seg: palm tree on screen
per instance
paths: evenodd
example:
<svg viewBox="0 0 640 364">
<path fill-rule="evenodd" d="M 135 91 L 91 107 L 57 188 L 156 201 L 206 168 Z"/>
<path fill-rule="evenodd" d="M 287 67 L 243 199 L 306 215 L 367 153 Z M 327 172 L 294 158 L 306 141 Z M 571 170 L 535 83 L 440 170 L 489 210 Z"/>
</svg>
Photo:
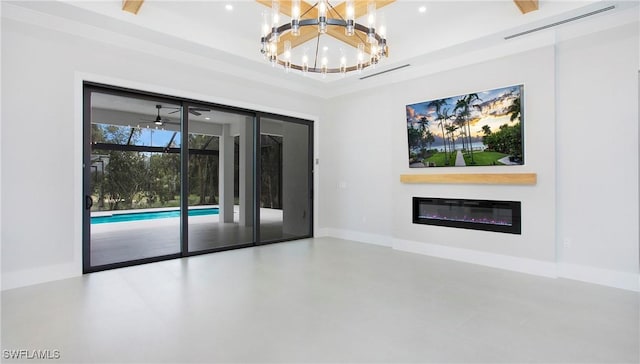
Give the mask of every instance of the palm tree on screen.
<svg viewBox="0 0 640 364">
<path fill-rule="evenodd" d="M 458 127 L 456 125 L 452 124 L 451 124 L 446 127 L 447 132 L 450 136 L 452 146 L 451 148 L 451 152 L 452 154 L 457 151 L 456 150 L 455 143 L 455 139 L 454 134 L 457 129 L 458 131 Z"/>
<path fill-rule="evenodd" d="M 449 108 L 444 108 L 438 115 L 437 120 L 440 120 L 438 125 L 442 128 L 443 134 L 443 139 L 445 147 L 445 165 L 449 165 L 450 155 L 454 152 L 449 147 L 449 154 L 447 154 L 447 148 L 448 140 L 447 136 L 448 132 L 444 132 L 446 128 L 448 131 L 448 125 L 445 123 L 451 118 L 451 114 L 449 112 Z"/>
<path fill-rule="evenodd" d="M 427 106 L 429 108 L 434 107 L 436 112 L 438 123 L 442 130 L 442 134 L 444 147 L 445 159 L 445 164 L 448 165 L 447 152 L 447 145 L 445 131 L 444 122 L 441 118 L 441 108 L 447 104 L 446 99 L 435 100 L 430 102 Z"/>
<path fill-rule="evenodd" d="M 521 116 L 521 101 L 520 97 L 517 97 L 509 107 L 506 111 L 511 114 L 510 119 L 510 121 L 513 121 Z"/>
<path fill-rule="evenodd" d="M 454 108 L 454 112 L 458 112 L 458 116 L 462 117 L 466 121 L 468 143 L 471 160 L 471 164 L 476 164 L 473 155 L 473 151 L 471 135 L 470 124 L 471 107 L 475 101 L 482 101 L 477 93 L 472 93 L 463 97 L 457 101 Z"/>
</svg>

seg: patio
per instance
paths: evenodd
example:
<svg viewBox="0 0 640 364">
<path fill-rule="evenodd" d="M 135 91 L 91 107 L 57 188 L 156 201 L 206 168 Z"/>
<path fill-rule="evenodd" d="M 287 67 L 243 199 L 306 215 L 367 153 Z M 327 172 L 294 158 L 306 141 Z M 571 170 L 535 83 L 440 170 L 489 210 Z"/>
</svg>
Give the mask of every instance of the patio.
<svg viewBox="0 0 640 364">
<path fill-rule="evenodd" d="M 91 262 L 93 266 L 179 253 L 180 249 L 180 218 L 176 218 L 97 224 L 91 224 Z M 190 252 L 241 245 L 253 242 L 253 227 L 242 226 L 238 223 L 239 219 L 239 213 L 236 206 L 233 223 L 219 223 L 219 215 L 189 216 L 189 248 Z M 284 233 L 282 227 L 282 210 L 263 208 L 260 211 L 260 221 L 261 241 L 279 240 L 294 237 L 294 235 Z"/>
</svg>

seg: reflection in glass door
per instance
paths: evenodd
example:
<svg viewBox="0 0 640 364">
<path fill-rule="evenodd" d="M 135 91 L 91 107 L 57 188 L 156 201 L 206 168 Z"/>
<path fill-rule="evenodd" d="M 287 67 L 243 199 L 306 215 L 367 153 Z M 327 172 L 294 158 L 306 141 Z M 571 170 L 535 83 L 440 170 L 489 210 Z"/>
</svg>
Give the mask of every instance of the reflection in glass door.
<svg viewBox="0 0 640 364">
<path fill-rule="evenodd" d="M 85 158 L 85 165 L 89 165 L 89 185 L 85 187 L 85 208 L 90 209 L 90 223 L 84 228 L 89 230 L 90 236 L 89 262 L 91 267 L 106 266 L 162 256 L 168 256 L 180 253 L 180 148 L 181 106 L 172 103 L 113 95 L 106 93 L 92 92 L 88 94 L 90 109 L 90 140 L 89 151 Z"/>
<path fill-rule="evenodd" d="M 312 131 L 310 123 L 295 122 L 270 118 L 260 118 L 260 125 L 260 242 L 263 243 L 294 239 L 312 236 L 312 173 L 311 169 L 312 159 Z"/>
<path fill-rule="evenodd" d="M 253 117 L 241 114 L 211 109 L 203 107 L 190 106 L 188 115 L 189 131 L 189 199 L 188 242 L 189 252 L 213 251 L 235 246 L 252 246 L 254 241 L 254 231 L 253 160 Z"/>
</svg>

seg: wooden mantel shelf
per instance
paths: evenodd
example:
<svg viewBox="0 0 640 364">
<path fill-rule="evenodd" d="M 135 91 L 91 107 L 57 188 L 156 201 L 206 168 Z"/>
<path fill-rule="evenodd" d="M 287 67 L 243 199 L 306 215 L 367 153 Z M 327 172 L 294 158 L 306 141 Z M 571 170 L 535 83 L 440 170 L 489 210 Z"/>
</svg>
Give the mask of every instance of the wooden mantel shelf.
<svg viewBox="0 0 640 364">
<path fill-rule="evenodd" d="M 402 174 L 399 180 L 403 183 L 418 183 L 441 184 L 491 184 L 514 185 L 535 185 L 537 182 L 537 173 L 483 173 L 481 174 Z"/>
</svg>

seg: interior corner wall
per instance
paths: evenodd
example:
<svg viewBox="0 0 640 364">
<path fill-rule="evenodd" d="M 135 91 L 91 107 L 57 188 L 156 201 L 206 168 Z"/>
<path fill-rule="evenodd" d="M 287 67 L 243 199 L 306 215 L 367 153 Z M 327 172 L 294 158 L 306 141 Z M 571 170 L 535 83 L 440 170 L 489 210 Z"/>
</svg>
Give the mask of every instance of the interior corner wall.
<svg viewBox="0 0 640 364">
<path fill-rule="evenodd" d="M 328 100 L 321 118 L 324 122 L 319 125 L 323 141 L 320 145 L 320 166 L 324 169 L 319 179 L 322 190 L 320 214 L 319 219 L 325 232 L 329 235 L 359 241 L 370 242 L 390 246 L 392 231 L 391 209 L 394 196 L 391 170 L 393 167 L 391 134 L 397 125 L 398 115 L 393 102 L 398 99 L 398 91 L 394 86 L 389 89 L 375 89 Z"/>
<path fill-rule="evenodd" d="M 638 81 L 640 44 L 638 22 L 557 44 L 557 102 L 558 224 L 559 253 L 561 262 L 569 267 L 591 267 L 638 275 L 639 269 L 639 240 L 638 167 L 639 163 L 638 136 Z"/>
<path fill-rule="evenodd" d="M 231 106 L 262 105 L 266 111 L 281 110 L 290 115 L 319 115 L 317 99 L 264 84 L 245 80 L 231 75 L 185 64 L 133 49 L 95 41 L 83 37 L 9 19 L 3 18 L 1 31 L 2 53 L 2 115 L 1 163 L 2 167 L 1 214 L 2 288 L 7 289 L 81 274 L 81 198 L 82 135 L 81 124 L 76 121 L 82 99 L 78 100 L 78 74 L 100 75 L 108 79 L 127 80 L 134 84 L 148 85 L 146 91 L 179 90 L 177 96 L 205 95 L 203 101 L 236 100 L 239 104 Z"/>
</svg>

